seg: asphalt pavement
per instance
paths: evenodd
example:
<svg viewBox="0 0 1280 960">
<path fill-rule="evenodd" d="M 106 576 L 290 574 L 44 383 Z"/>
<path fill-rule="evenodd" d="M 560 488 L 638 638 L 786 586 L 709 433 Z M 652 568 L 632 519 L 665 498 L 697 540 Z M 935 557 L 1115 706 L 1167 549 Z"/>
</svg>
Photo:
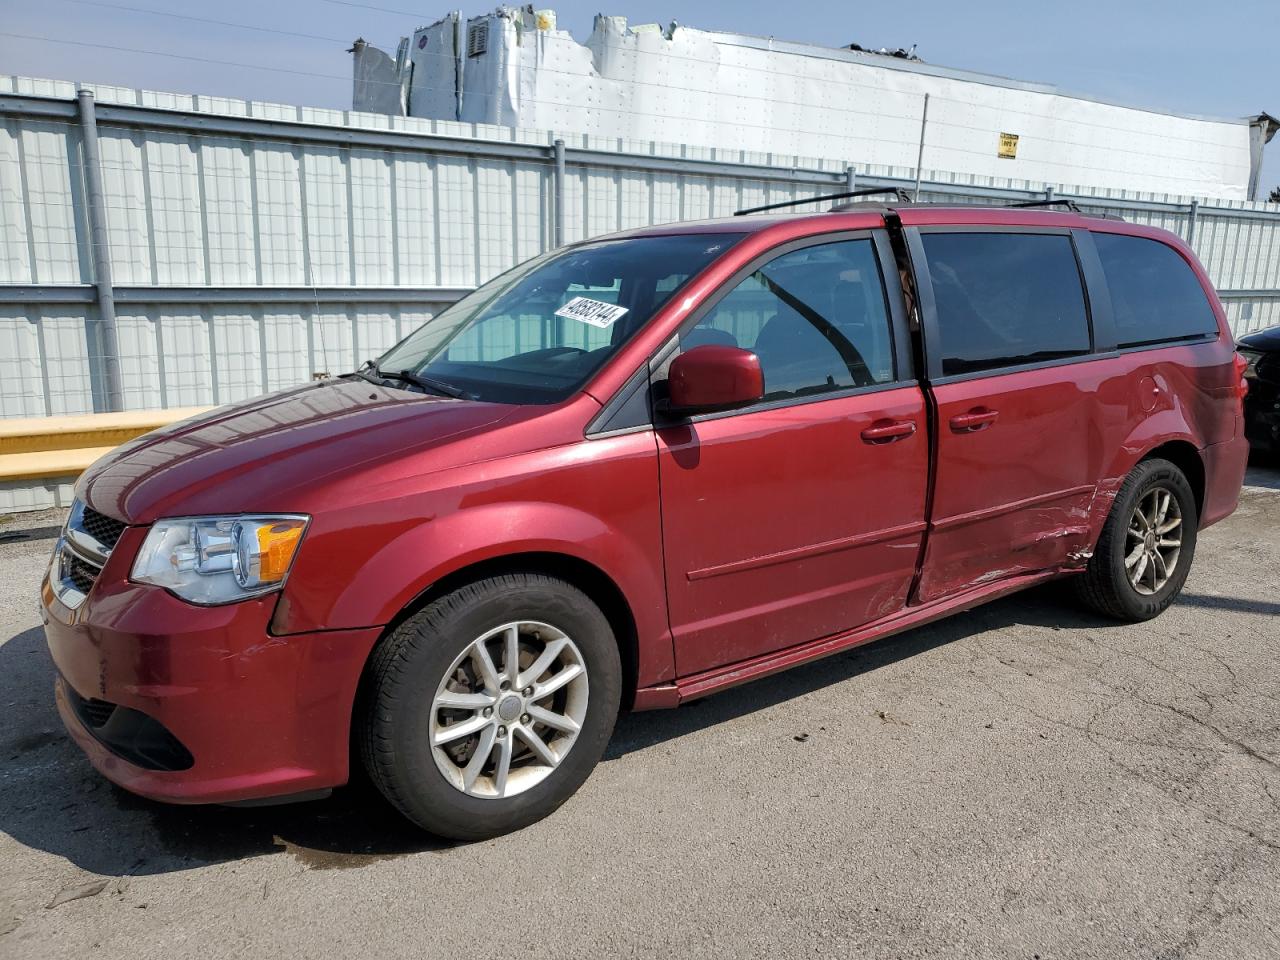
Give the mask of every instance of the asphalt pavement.
<svg viewBox="0 0 1280 960">
<path fill-rule="evenodd" d="M 0 521 L 0 957 L 200 958 L 249 957 L 764 957 L 1275 958 L 1280 949 L 1280 470 L 1254 467 L 1237 514 L 1205 532 L 1181 602 L 1152 623 L 1122 626 L 1081 611 L 1060 586 L 1044 587 L 674 711 L 623 717 L 605 760 L 577 796 L 551 818 L 517 834 L 473 845 L 446 845 L 417 833 L 364 786 L 307 805 L 255 809 L 169 807 L 130 797 L 99 778 L 62 731 L 52 700 L 52 670 L 36 614 L 37 586 L 62 517 L 49 512 Z"/>
</svg>

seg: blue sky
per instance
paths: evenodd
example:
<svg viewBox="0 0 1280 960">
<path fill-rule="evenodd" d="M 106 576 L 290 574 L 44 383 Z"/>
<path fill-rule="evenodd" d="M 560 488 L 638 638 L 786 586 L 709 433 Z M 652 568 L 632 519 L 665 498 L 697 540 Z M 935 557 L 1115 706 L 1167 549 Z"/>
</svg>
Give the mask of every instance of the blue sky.
<svg viewBox="0 0 1280 960">
<path fill-rule="evenodd" d="M 626 15 L 632 23 L 676 20 L 687 25 L 838 45 L 854 41 L 866 46 L 911 46 L 929 62 L 1055 84 L 1064 89 L 1157 108 L 1232 118 L 1266 110 L 1280 116 L 1280 63 L 1276 56 L 1276 0 L 1163 1 L 1083 0 L 1061 5 L 1022 0 L 899 0 L 864 3 L 853 0 L 738 0 L 637 2 L 630 0 L 546 3 L 558 12 L 560 24 L 584 39 L 597 12 Z M 391 50 L 399 36 L 439 17 L 451 7 L 408 0 L 222 0 L 218 3 L 175 0 L 0 0 L 0 72 L 333 107 L 350 107 L 349 41 L 359 35 Z M 1280 185 L 1280 136 L 1271 146 L 1263 175 L 1266 188 Z M 161 11 L 274 29 L 275 33 L 198 23 L 161 15 Z M 491 9 L 494 3 L 476 3 L 462 9 L 469 16 Z M 206 61 L 270 65 L 274 72 Z M 142 50 L 168 52 L 175 57 L 147 55 Z M 64 42 L 15 38 L 12 33 Z"/>
</svg>

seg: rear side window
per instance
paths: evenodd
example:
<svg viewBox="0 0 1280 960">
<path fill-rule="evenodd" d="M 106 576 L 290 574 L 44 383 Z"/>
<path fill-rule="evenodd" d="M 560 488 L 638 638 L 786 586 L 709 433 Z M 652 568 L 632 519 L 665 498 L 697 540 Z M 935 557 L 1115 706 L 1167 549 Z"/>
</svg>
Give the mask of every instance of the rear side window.
<svg viewBox="0 0 1280 960">
<path fill-rule="evenodd" d="M 758 268 L 726 294 L 696 326 L 680 335 L 682 351 L 704 344 L 723 344 L 751 350 L 760 358 L 767 399 L 784 399 L 891 382 L 895 377 L 891 336 L 883 284 L 871 239 L 853 239 L 805 247 L 783 254 Z"/>
<path fill-rule="evenodd" d="M 1218 335 L 1217 320 L 1196 275 L 1180 254 L 1166 244 L 1146 238 L 1095 232 L 1094 241 L 1111 294 L 1118 346 L 1122 348 Z"/>
<path fill-rule="evenodd" d="M 926 233 L 922 237 L 936 305 L 940 343 L 932 348 L 940 352 L 943 375 L 953 375 L 1087 354 L 1091 348 L 1090 329 L 1079 269 L 1071 239 L 1064 235 L 1012 233 L 947 233 Z"/>
</svg>

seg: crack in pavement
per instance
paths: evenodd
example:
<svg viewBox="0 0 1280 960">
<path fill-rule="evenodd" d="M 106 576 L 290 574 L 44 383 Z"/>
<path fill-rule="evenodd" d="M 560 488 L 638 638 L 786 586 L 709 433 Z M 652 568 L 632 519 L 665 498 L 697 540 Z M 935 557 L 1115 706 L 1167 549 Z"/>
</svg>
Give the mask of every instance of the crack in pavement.
<svg viewBox="0 0 1280 960">
<path fill-rule="evenodd" d="M 976 671 L 973 675 L 978 683 L 1008 705 L 1042 722 L 1072 730 L 1081 734 L 1114 766 L 1131 778 L 1152 787 L 1184 809 L 1243 836 L 1261 847 L 1280 852 L 1280 842 L 1274 841 L 1242 823 L 1231 820 L 1170 790 L 1164 782 L 1125 762 L 1106 745 L 1106 741 L 1125 746 L 1144 746 L 1193 754 L 1236 755 L 1249 758 L 1266 770 L 1280 771 L 1279 762 L 1191 711 L 1142 696 L 1138 692 L 1104 681 L 1096 675 L 1088 675 L 1090 679 L 1115 695 L 1096 709 L 1085 725 L 1049 715 L 1010 697 L 1007 689 L 1000 688 Z M 1135 737 L 1123 737 L 1097 730 L 1095 725 L 1113 709 L 1127 701 L 1170 713 L 1212 734 L 1225 749 L 1214 749 L 1148 741 Z M 1064 691 L 1095 700 L 1099 698 L 1099 691 L 1082 689 L 1067 685 Z M 1212 696 L 1225 697 L 1234 692 L 1235 686 L 1230 690 L 1212 695 L 1196 687 L 1200 700 Z M 1277 799 L 1264 781 L 1263 787 L 1274 808 Z M 1106 644 L 1097 645 L 1123 656 L 1132 652 L 1115 650 Z M 1104 663 L 1096 662 L 1088 664 L 1097 670 L 1104 670 Z M 1150 663 L 1149 658 L 1136 655 L 1135 660 Z M 987 657 L 1003 662 L 984 648 Z M 1175 674 L 1184 683 L 1190 682 Z M 976 645 L 984 647 L 980 639 Z"/>
<path fill-rule="evenodd" d="M 1187 710 L 1172 705 L 1146 699 L 1136 696 L 1132 698 L 1148 706 L 1168 711 L 1186 719 L 1214 734 L 1227 746 L 1234 748 L 1243 754 L 1275 770 L 1280 773 L 1280 762 L 1262 753 L 1240 739 L 1230 735 L 1215 725 Z"/>
</svg>

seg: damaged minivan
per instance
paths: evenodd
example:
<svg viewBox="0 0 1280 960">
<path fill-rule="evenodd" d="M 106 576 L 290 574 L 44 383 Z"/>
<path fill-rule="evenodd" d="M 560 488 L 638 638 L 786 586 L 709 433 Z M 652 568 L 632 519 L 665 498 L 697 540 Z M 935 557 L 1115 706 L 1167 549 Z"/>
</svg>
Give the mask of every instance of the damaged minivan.
<svg viewBox="0 0 1280 960">
<path fill-rule="evenodd" d="M 142 437 L 104 457 L 82 476 L 41 592 L 61 718 L 95 767 L 121 787 L 164 802 L 223 803 L 316 797 L 347 782 L 357 764 L 404 815 L 432 833 L 465 840 L 501 834 L 546 817 L 578 789 L 601 757 L 620 711 L 669 707 L 934 620 L 1051 578 L 1071 577 L 1083 602 L 1111 617 L 1135 622 L 1156 616 L 1177 598 L 1193 562 L 1198 533 L 1235 509 L 1248 451 L 1242 428 L 1242 370 L 1218 298 L 1192 252 L 1170 232 L 1068 211 L 856 203 L 818 214 L 783 213 L 645 228 L 554 250 L 497 277 L 352 374 L 224 407 Z"/>
</svg>

